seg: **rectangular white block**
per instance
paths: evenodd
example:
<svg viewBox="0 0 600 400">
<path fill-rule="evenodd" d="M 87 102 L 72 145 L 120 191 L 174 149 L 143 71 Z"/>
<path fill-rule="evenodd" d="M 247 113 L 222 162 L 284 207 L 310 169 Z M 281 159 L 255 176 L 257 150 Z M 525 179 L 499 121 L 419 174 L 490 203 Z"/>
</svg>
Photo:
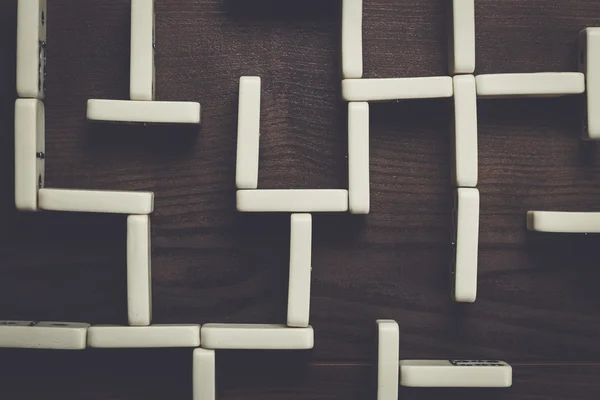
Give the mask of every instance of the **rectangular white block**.
<svg viewBox="0 0 600 400">
<path fill-rule="evenodd" d="M 455 194 L 455 238 L 454 242 L 455 248 L 454 266 L 453 270 L 454 278 L 453 296 L 456 302 L 466 302 L 471 303 L 476 300 L 477 290 L 477 280 L 478 258 L 480 201 L 479 191 L 473 188 L 457 188 Z"/>
<path fill-rule="evenodd" d="M 259 157 L 260 125 L 261 95 L 261 81 L 260 77 L 255 77 L 245 76 L 240 78 L 239 91 L 238 126 L 236 169 L 236 187 L 239 189 L 257 189 L 258 185 Z"/>
<path fill-rule="evenodd" d="M 17 209 L 23 211 L 38 211 L 38 190 L 44 186 L 45 178 L 45 108 L 42 101 L 35 99 L 17 99 L 15 104 L 15 204 Z"/>
<path fill-rule="evenodd" d="M 452 0 L 451 24 L 452 30 L 449 36 L 449 69 L 451 74 L 470 74 L 474 73 L 476 60 L 475 55 L 475 0 Z"/>
<path fill-rule="evenodd" d="M 534 97 L 556 97 L 575 94 L 582 94 L 585 90 L 585 78 L 583 74 L 578 72 L 546 72 L 543 73 L 490 74 L 477 75 L 476 79 L 477 93 L 478 97 L 499 98 Z"/>
<path fill-rule="evenodd" d="M 362 41 L 363 17 L 363 0 L 343 0 L 342 7 L 342 74 L 344 79 L 353 78 L 362 78 L 363 74 L 363 45 Z"/>
<path fill-rule="evenodd" d="M 396 321 L 390 320 L 377 320 L 378 332 L 378 385 L 377 400 L 398 400 L 399 376 L 399 327 Z"/>
<path fill-rule="evenodd" d="M 200 124 L 200 116 L 201 108 L 199 103 L 193 102 L 142 101 L 90 99 L 87 104 L 87 119 L 94 121 L 117 122 L 146 123 L 169 124 Z"/>
<path fill-rule="evenodd" d="M 527 214 L 527 229 L 531 231 L 553 233 L 600 233 L 600 212 L 563 212 L 541 211 L 529 211 Z"/>
<path fill-rule="evenodd" d="M 454 183 L 456 187 L 476 187 L 478 182 L 478 135 L 476 82 L 474 75 L 460 75 L 454 77 L 454 166 L 453 171 Z"/>
<path fill-rule="evenodd" d="M 290 189 L 288 190 L 238 190 L 236 196 L 237 210 L 241 212 L 342 212 L 348 211 L 348 191 L 334 189 L 330 190 L 326 189 L 316 190 L 305 189 L 299 190 Z"/>
<path fill-rule="evenodd" d="M 452 97 L 453 93 L 453 86 L 452 77 L 446 76 L 441 77 L 399 78 L 367 79 L 344 79 L 342 82 L 342 96 L 345 101 L 388 101 L 408 99 L 444 98 Z"/>
<path fill-rule="evenodd" d="M 215 351 L 201 348 L 196 348 L 193 353 L 193 400 L 216 400 L 216 382 Z"/>
<path fill-rule="evenodd" d="M 585 74 L 587 103 L 585 112 L 583 136 L 585 139 L 600 140 L 600 41 L 600 28 L 587 28 L 579 33 L 579 61 L 580 71 Z"/>
<path fill-rule="evenodd" d="M 200 325 L 191 324 L 185 325 L 157 325 L 147 326 L 119 326 L 99 325 L 91 326 L 88 331 L 88 347 L 99 348 L 161 348 L 184 347 L 200 347 Z"/>
<path fill-rule="evenodd" d="M 17 348 L 40 349 L 71 350 L 81 350 L 86 348 L 86 337 L 89 324 L 83 323 L 59 322 L 12 321 L 0 321 L 0 348 Z"/>
<path fill-rule="evenodd" d="M 350 102 L 348 105 L 348 146 L 349 178 L 349 209 L 352 214 L 369 214 L 370 210 L 370 182 L 369 149 L 369 133 L 370 125 L 369 106 L 368 102 Z"/>
<path fill-rule="evenodd" d="M 155 39 L 155 25 L 154 0 L 131 0 L 130 67 L 130 100 L 150 101 L 154 101 L 155 81 L 154 45 Z"/>
<path fill-rule="evenodd" d="M 297 350 L 312 349 L 314 345 L 314 332 L 311 326 L 304 328 L 290 328 L 284 325 L 258 324 L 207 324 L 202 327 L 202 347 L 210 349 L 251 349 L 258 350 L 262 349 L 267 350 Z"/>
<path fill-rule="evenodd" d="M 504 388 L 512 386 L 512 367 L 503 361 L 467 360 L 400 360 L 400 385 L 407 387 L 457 387 Z"/>
<path fill-rule="evenodd" d="M 307 327 L 309 323 L 310 307 L 311 279 L 312 237 L 312 218 L 311 214 L 291 214 L 290 253 L 290 265 L 288 298 L 287 325 L 291 327 Z"/>
<path fill-rule="evenodd" d="M 150 219 L 149 215 L 130 215 L 127 219 L 127 285 L 128 313 L 129 325 L 140 326 L 146 326 L 151 324 L 152 308 L 151 257 Z"/>
<path fill-rule="evenodd" d="M 129 214 L 138 214 L 143 215 L 152 213 L 154 208 L 154 193 L 150 192 L 103 191 L 95 190 L 53 189 L 39 189 L 39 208 L 44 210 L 53 211 L 83 212 L 102 213 Z"/>
<path fill-rule="evenodd" d="M 17 75 L 16 79 L 18 98 L 33 98 L 44 99 L 45 93 L 46 53 L 47 17 L 47 0 L 18 0 L 17 25 Z"/>
</svg>

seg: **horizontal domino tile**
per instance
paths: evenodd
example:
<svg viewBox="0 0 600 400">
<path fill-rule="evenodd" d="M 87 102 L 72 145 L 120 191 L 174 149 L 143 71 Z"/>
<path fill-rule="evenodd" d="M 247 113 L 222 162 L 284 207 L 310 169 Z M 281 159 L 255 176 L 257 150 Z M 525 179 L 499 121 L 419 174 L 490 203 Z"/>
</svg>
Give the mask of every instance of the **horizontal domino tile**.
<svg viewBox="0 0 600 400">
<path fill-rule="evenodd" d="M 457 188 L 455 195 L 456 230 L 455 237 L 454 284 L 453 296 L 456 302 L 467 302 L 471 303 L 476 300 L 477 290 L 477 281 L 478 261 L 479 227 L 480 201 L 479 190 L 472 188 Z"/>
<path fill-rule="evenodd" d="M 363 0 L 343 0 L 342 5 L 342 72 L 343 78 L 362 78 L 363 74 L 363 41 L 362 37 L 363 21 Z"/>
<path fill-rule="evenodd" d="M 89 99 L 87 105 L 87 119 L 93 121 L 116 122 L 149 123 L 172 124 L 200 124 L 200 116 L 201 108 L 199 103 L 193 102 L 173 102 L 151 101 L 115 100 Z"/>
<path fill-rule="evenodd" d="M 586 77 L 586 92 L 587 100 L 585 116 L 583 137 L 587 139 L 600 140 L 600 100 L 600 28 L 587 28 L 580 33 L 579 38 L 579 63 L 581 72 L 585 73 Z"/>
<path fill-rule="evenodd" d="M 452 22 L 452 34 L 448 36 L 450 41 L 449 50 L 449 58 L 450 62 L 449 69 L 451 74 L 472 74 L 475 69 L 475 0 L 452 0 L 451 14 Z"/>
<path fill-rule="evenodd" d="M 193 400 L 215 400 L 216 396 L 216 380 L 215 351 L 201 348 L 198 348 L 193 351 Z"/>
<path fill-rule="evenodd" d="M 236 196 L 237 210 L 241 212 L 342 212 L 348 211 L 348 191 L 334 189 L 330 190 L 324 189 L 317 190 L 305 189 L 300 190 L 291 189 L 287 190 L 238 190 Z"/>
<path fill-rule="evenodd" d="M 600 233 L 600 212 L 563 212 L 541 211 L 529 211 L 527 214 L 527 229 L 531 231 L 554 233 Z"/>
<path fill-rule="evenodd" d="M 476 79 L 477 89 L 477 95 L 480 97 L 551 97 L 575 94 L 582 94 L 585 90 L 585 78 L 583 74 L 578 72 L 551 72 L 547 73 L 528 73 L 506 74 L 493 74 L 477 75 Z"/>
<path fill-rule="evenodd" d="M 146 326 L 151 323 L 152 309 L 151 258 L 150 231 L 150 217 L 147 215 L 132 215 L 127 218 L 127 289 L 128 315 L 129 325 Z"/>
<path fill-rule="evenodd" d="M 497 387 L 499 388 L 512 386 L 512 367 L 506 363 L 501 361 L 483 361 L 479 360 L 460 362 L 453 361 L 443 360 L 400 360 L 400 386 L 411 387 Z M 461 364 L 472 364 L 470 365 L 459 365 Z"/>
<path fill-rule="evenodd" d="M 22 211 L 38 211 L 38 189 L 43 187 L 45 178 L 45 108 L 42 101 L 35 99 L 17 99 L 15 103 L 15 142 L 15 206 Z"/>
<path fill-rule="evenodd" d="M 388 101 L 408 99 L 444 98 L 452 97 L 453 93 L 453 86 L 452 77 L 446 76 L 441 77 L 399 78 L 367 79 L 346 79 L 342 81 L 342 96 L 345 101 Z"/>
<path fill-rule="evenodd" d="M 355 214 L 368 214 L 370 211 L 370 176 L 369 153 L 369 128 L 370 130 L 369 105 L 367 102 L 350 102 L 348 105 L 348 139 L 349 205 L 350 213 Z"/>
<path fill-rule="evenodd" d="M 377 400 L 398 400 L 399 371 L 399 327 L 396 321 L 390 320 L 377 320 L 378 332 L 378 372 L 377 395 Z"/>
<path fill-rule="evenodd" d="M 304 328 L 290 328 L 284 325 L 254 324 L 207 324 L 202 326 L 202 347 L 212 349 L 249 349 L 258 350 L 262 349 L 267 350 L 302 350 L 314 348 L 314 332 L 311 326 Z"/>
<path fill-rule="evenodd" d="M 47 31 L 47 0 L 18 0 L 17 23 L 17 55 L 16 82 L 18 97 L 23 98 L 34 98 L 43 99 L 45 96 L 45 69 L 46 49 L 45 47 Z"/>
<path fill-rule="evenodd" d="M 237 142 L 236 171 L 236 187 L 239 189 L 257 189 L 258 185 L 259 157 L 261 94 L 261 81 L 260 77 L 255 77 L 245 76 L 240 78 L 239 89 L 238 123 Z"/>
<path fill-rule="evenodd" d="M 287 317 L 287 325 L 291 327 L 307 327 L 309 323 L 310 306 L 311 276 L 312 240 L 312 216 L 309 214 L 291 214 L 290 243 L 290 264 Z"/>
<path fill-rule="evenodd" d="M 103 191 L 89 190 L 61 189 L 52 189 L 47 188 L 39 190 L 39 205 L 40 209 L 51 211 L 85 212 L 100 213 L 133 214 L 149 214 L 153 212 L 154 206 L 154 194 L 150 192 Z"/>
<path fill-rule="evenodd" d="M 69 350 L 81 350 L 86 348 L 86 339 L 89 323 L 51 322 L 17 321 L 0 321 L 0 348 L 17 348 L 40 349 Z"/>
<path fill-rule="evenodd" d="M 476 187 L 478 182 L 478 133 L 476 81 L 474 75 L 460 75 L 454 77 L 454 165 L 453 169 L 454 183 L 456 187 Z"/>
<path fill-rule="evenodd" d="M 157 348 L 188 347 L 200 347 L 200 325 L 191 324 L 171 325 L 157 325 L 147 326 L 122 326 L 100 325 L 91 326 L 88 331 L 88 347 L 101 348 Z"/>
<path fill-rule="evenodd" d="M 155 76 L 154 53 L 154 0 L 131 0 L 131 18 L 130 49 L 130 100 L 150 101 L 154 100 L 154 80 Z"/>
</svg>

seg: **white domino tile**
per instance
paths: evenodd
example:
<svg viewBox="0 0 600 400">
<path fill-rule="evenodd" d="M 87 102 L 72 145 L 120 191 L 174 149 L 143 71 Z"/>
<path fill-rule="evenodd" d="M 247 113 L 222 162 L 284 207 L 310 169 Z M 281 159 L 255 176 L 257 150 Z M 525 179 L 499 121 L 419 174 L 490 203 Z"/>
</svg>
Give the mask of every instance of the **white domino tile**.
<svg viewBox="0 0 600 400">
<path fill-rule="evenodd" d="M 584 120 L 584 130 L 583 135 L 584 139 L 600 140 L 600 43 L 600 28 L 587 28 L 580 33 L 579 38 L 579 59 L 580 71 L 586 74 L 586 90 L 587 102 Z"/>
<path fill-rule="evenodd" d="M 476 81 L 474 75 L 460 75 L 454 77 L 454 162 L 453 169 L 454 183 L 456 187 L 476 187 L 478 180 L 478 134 Z"/>
<path fill-rule="evenodd" d="M 600 233 L 600 212 L 563 212 L 541 211 L 529 211 L 527 215 L 527 229 L 531 231 L 553 233 Z"/>
<path fill-rule="evenodd" d="M 154 100 L 155 71 L 154 52 L 155 27 L 154 0 L 131 0 L 130 69 L 130 100 L 150 101 Z"/>
<path fill-rule="evenodd" d="M 216 382 L 215 351 L 201 348 L 198 348 L 193 351 L 193 400 L 216 400 Z"/>
<path fill-rule="evenodd" d="M 400 385 L 407 387 L 457 387 L 504 388 L 512 386 L 512 367 L 503 361 L 471 360 L 400 360 Z"/>
<path fill-rule="evenodd" d="M 238 126 L 236 169 L 236 187 L 239 189 L 257 189 L 258 185 L 259 156 L 260 120 L 261 98 L 261 81 L 260 77 L 255 77 L 245 76 L 240 78 L 239 91 Z"/>
<path fill-rule="evenodd" d="M 364 79 L 344 79 L 342 82 L 342 96 L 345 101 L 388 101 L 408 99 L 445 98 L 452 97 L 453 93 L 453 84 L 452 77 L 446 76 L 441 77 L 398 78 Z"/>
<path fill-rule="evenodd" d="M 130 215 L 127 219 L 127 285 L 128 315 L 129 325 L 140 326 L 148 326 L 151 322 L 152 309 L 151 262 L 150 219 L 149 215 Z"/>
<path fill-rule="evenodd" d="M 179 102 L 145 101 L 90 99 L 87 104 L 87 119 L 93 121 L 116 122 L 146 123 L 169 124 L 200 124 L 200 116 L 201 108 L 199 103 L 193 102 Z"/>
<path fill-rule="evenodd" d="M 290 189 L 288 190 L 238 190 L 236 196 L 237 210 L 241 212 L 344 212 L 348 211 L 348 191 L 334 189 L 330 190 L 326 189 L 317 190 L 305 189 Z"/>
<path fill-rule="evenodd" d="M 455 301 L 472 303 L 476 300 L 477 290 L 478 253 L 479 233 L 480 198 L 478 189 L 473 188 L 457 188 L 455 194 L 455 254 L 453 272 L 454 276 L 453 295 Z"/>
<path fill-rule="evenodd" d="M 100 325 L 91 326 L 88 331 L 88 347 L 99 348 L 162 348 L 185 347 L 200 347 L 200 325 L 191 324 L 185 325 L 161 325 L 139 326 L 122 326 Z"/>
<path fill-rule="evenodd" d="M 472 74 L 475 70 L 475 0 L 452 0 L 451 12 L 452 20 L 451 24 L 452 30 L 449 36 L 450 43 L 449 48 L 449 69 L 451 74 Z"/>
<path fill-rule="evenodd" d="M 288 298 L 287 325 L 291 327 L 308 327 L 310 311 L 311 275 L 312 241 L 312 218 L 311 214 L 291 214 L 290 253 L 290 265 Z"/>
<path fill-rule="evenodd" d="M 567 95 L 580 94 L 585 91 L 585 78 L 583 74 L 578 72 L 546 72 L 542 73 L 489 74 L 477 75 L 476 79 L 477 87 L 477 95 L 480 97 L 503 98 L 530 97 L 557 97 Z"/>
<path fill-rule="evenodd" d="M 202 326 L 202 347 L 212 349 L 283 350 L 299 350 L 312 349 L 314 345 L 314 332 L 311 326 L 304 328 L 291 328 L 284 325 L 256 324 L 207 324 Z"/>
<path fill-rule="evenodd" d="M 378 372 L 377 395 L 377 400 L 398 400 L 399 375 L 399 327 L 395 320 L 377 320 L 378 332 Z"/>
<path fill-rule="evenodd" d="M 0 348 L 17 348 L 40 349 L 69 350 L 81 350 L 86 348 L 86 338 L 89 324 L 83 323 L 61 322 L 8 321 L 0 321 Z"/>
<path fill-rule="evenodd" d="M 42 101 L 35 99 L 17 99 L 15 103 L 15 139 L 14 144 L 15 148 L 15 202 L 16 208 L 22 211 L 38 211 L 38 190 L 44 186 L 45 174 L 45 109 Z"/>
<path fill-rule="evenodd" d="M 102 213 L 129 214 L 138 214 L 142 215 L 152 213 L 154 206 L 154 194 L 150 192 L 103 191 L 89 190 L 61 189 L 53 189 L 45 188 L 39 190 L 39 208 L 44 210 L 53 211 L 81 212 Z"/>
<path fill-rule="evenodd" d="M 350 213 L 355 214 L 369 214 L 370 210 L 370 179 L 369 156 L 369 126 L 370 122 L 369 113 L 369 104 L 366 102 L 350 102 L 348 105 L 348 140 L 349 184 L 349 205 Z"/>
<path fill-rule="evenodd" d="M 353 78 L 362 78 L 363 74 L 363 45 L 362 41 L 363 9 L 363 0 L 343 0 L 342 7 L 342 74 L 344 79 Z"/>
<path fill-rule="evenodd" d="M 16 82 L 18 97 L 23 98 L 34 98 L 43 99 L 45 95 L 46 47 L 47 19 L 47 4 L 46 0 L 18 0 L 17 25 L 17 70 Z"/>
</svg>

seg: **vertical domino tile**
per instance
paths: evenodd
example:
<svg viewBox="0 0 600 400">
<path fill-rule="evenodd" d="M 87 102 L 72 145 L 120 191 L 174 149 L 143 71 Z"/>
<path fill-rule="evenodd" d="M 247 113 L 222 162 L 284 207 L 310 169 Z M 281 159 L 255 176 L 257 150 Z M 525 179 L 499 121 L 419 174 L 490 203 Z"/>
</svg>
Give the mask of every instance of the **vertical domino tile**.
<svg viewBox="0 0 600 400">
<path fill-rule="evenodd" d="M 291 327 L 307 327 L 309 323 L 310 307 L 311 273 L 312 243 L 312 218 L 311 214 L 291 214 L 290 254 L 290 265 L 288 298 L 287 325 Z"/>
<path fill-rule="evenodd" d="M 454 274 L 453 296 L 456 302 L 466 302 L 471 303 L 476 300 L 477 290 L 478 256 L 479 230 L 480 199 L 478 190 L 474 188 L 458 188 L 455 193 L 455 252 L 453 272 Z"/>
<path fill-rule="evenodd" d="M 151 265 L 150 215 L 130 215 L 127 219 L 127 285 L 128 315 L 129 325 L 140 326 L 145 326 L 150 325 L 152 312 Z"/>
<path fill-rule="evenodd" d="M 454 164 L 453 169 L 454 183 L 456 187 L 476 187 L 478 180 L 478 134 L 476 81 L 474 75 L 460 75 L 454 77 Z"/>
<path fill-rule="evenodd" d="M 363 45 L 362 41 L 363 9 L 363 0 L 343 0 L 342 5 L 342 74 L 344 79 L 355 78 L 362 78 L 363 74 Z"/>
<path fill-rule="evenodd" d="M 377 400 L 398 400 L 399 373 L 399 327 L 396 321 L 390 320 L 377 320 L 378 332 L 378 379 Z"/>
<path fill-rule="evenodd" d="M 370 179 L 369 156 L 369 104 L 366 102 L 349 102 L 348 107 L 348 150 L 349 172 L 349 209 L 351 214 L 368 214 L 370 211 Z"/>
<path fill-rule="evenodd" d="M 215 351 L 201 348 L 196 348 L 193 353 L 193 400 L 216 400 Z"/>
<path fill-rule="evenodd" d="M 600 140 L 600 28 L 587 28 L 580 33 L 579 38 L 579 59 L 580 71 L 584 73 L 586 78 L 586 92 L 587 102 L 584 115 L 584 123 L 583 139 Z"/>
<path fill-rule="evenodd" d="M 18 96 L 21 98 L 31 98 L 44 99 L 45 95 L 46 49 L 47 21 L 47 4 L 46 0 L 18 0 L 17 25 L 17 70 L 16 83 Z"/>
<path fill-rule="evenodd" d="M 130 99 L 141 101 L 154 101 L 154 96 L 155 65 L 154 58 L 155 23 L 154 4 L 154 0 L 131 0 L 130 67 Z"/>
<path fill-rule="evenodd" d="M 240 78 L 239 91 L 238 130 L 237 146 L 236 169 L 236 187 L 239 189 L 257 189 L 258 185 L 259 155 L 261 87 L 261 77 L 255 77 L 245 76 Z"/>
<path fill-rule="evenodd" d="M 452 16 L 451 26 L 452 30 L 449 36 L 449 69 L 451 74 L 472 74 L 475 70 L 475 0 L 452 0 L 451 12 Z"/>
</svg>

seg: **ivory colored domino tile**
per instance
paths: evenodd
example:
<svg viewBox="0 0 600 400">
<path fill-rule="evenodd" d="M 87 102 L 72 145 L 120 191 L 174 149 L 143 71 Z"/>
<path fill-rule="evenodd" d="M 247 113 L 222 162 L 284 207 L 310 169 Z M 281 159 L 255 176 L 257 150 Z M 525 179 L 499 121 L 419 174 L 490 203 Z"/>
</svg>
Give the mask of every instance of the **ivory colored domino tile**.
<svg viewBox="0 0 600 400">
<path fill-rule="evenodd" d="M 503 388 L 512 386 L 512 367 L 503 361 L 465 360 L 400 360 L 400 386 L 411 387 L 492 387 Z"/>
<path fill-rule="evenodd" d="M 478 182 L 478 134 L 476 81 L 474 75 L 460 75 L 454 77 L 454 166 L 453 171 L 455 187 L 476 187 Z"/>
<path fill-rule="evenodd" d="M 579 33 L 579 59 L 580 71 L 585 74 L 586 80 L 587 103 L 584 115 L 584 130 L 583 135 L 584 139 L 600 140 L 600 41 L 600 28 L 587 28 Z"/>
<path fill-rule="evenodd" d="M 202 336 L 201 340 L 203 348 L 214 349 L 232 349 L 297 350 L 312 349 L 314 345 L 314 332 L 311 326 L 304 328 L 290 328 L 284 325 L 260 324 L 207 324 L 202 327 Z"/>
<path fill-rule="evenodd" d="M 35 99 L 17 99 L 15 103 L 15 207 L 22 211 L 38 211 L 38 190 L 44 186 L 45 176 L 45 108 L 42 101 Z"/>
<path fill-rule="evenodd" d="M 239 93 L 238 130 L 237 146 L 236 169 L 236 187 L 239 189 L 257 189 L 258 185 L 259 157 L 260 121 L 261 87 L 261 81 L 260 77 L 255 77 L 245 76 L 240 78 Z"/>
<path fill-rule="evenodd" d="M 300 190 L 288 189 L 290 190 L 238 190 L 236 196 L 237 210 L 241 212 L 348 212 L 348 191 L 335 189 L 329 190 L 325 189 L 319 190 L 304 189 Z"/>
<path fill-rule="evenodd" d="M 398 78 L 368 79 L 344 79 L 342 82 L 342 96 L 345 101 L 388 101 L 408 99 L 444 98 L 452 97 L 453 93 L 453 86 L 452 77 L 446 76 L 441 77 Z"/>
<path fill-rule="evenodd" d="M 600 212 L 563 212 L 541 211 L 529 211 L 527 214 L 527 229 L 531 231 L 554 233 L 600 233 Z"/>
<path fill-rule="evenodd" d="M 369 113 L 369 104 L 366 102 L 349 102 L 348 107 L 348 150 L 349 172 L 349 205 L 350 213 L 355 214 L 369 214 L 370 210 L 370 178 L 369 155 L 369 126 L 370 122 Z"/>
<path fill-rule="evenodd" d="M 81 350 L 86 348 L 86 338 L 89 324 L 83 323 L 61 322 L 10 321 L 0 321 L 0 347 L 9 348 L 45 349 L 66 350 Z"/>
<path fill-rule="evenodd" d="M 44 210 L 53 211 L 83 212 L 102 213 L 129 214 L 138 214 L 142 215 L 152 213 L 154 206 L 154 194 L 150 192 L 103 191 L 89 190 L 59 189 L 39 189 L 39 208 Z"/>
<path fill-rule="evenodd" d="M 480 201 L 479 191 L 474 188 L 458 188 L 455 193 L 455 214 L 456 220 L 455 241 L 455 253 L 453 273 L 454 279 L 453 296 L 456 302 L 466 302 L 471 303 L 476 300 L 477 290 L 477 280 L 478 258 Z"/>
<path fill-rule="evenodd" d="M 363 45 L 362 41 L 363 17 L 363 0 L 343 0 L 342 7 L 342 70 L 343 78 L 362 78 L 363 74 Z"/>
<path fill-rule="evenodd" d="M 476 76 L 477 95 L 480 97 L 501 98 L 528 97 L 558 97 L 566 95 L 579 94 L 585 92 L 585 78 L 583 74 L 578 72 L 545 72 L 542 73 L 489 74 L 479 75 Z"/>
<path fill-rule="evenodd" d="M 311 277 L 312 239 L 312 218 L 311 214 L 291 214 L 290 253 L 290 265 L 288 298 L 287 325 L 291 327 L 308 327 L 310 311 Z"/>
<path fill-rule="evenodd" d="M 154 52 L 155 30 L 155 25 L 154 0 L 131 0 L 131 31 L 130 35 L 131 39 L 130 52 L 130 100 L 154 101 L 155 73 Z"/>
<path fill-rule="evenodd" d="M 90 326 L 88 333 L 88 347 L 99 348 L 161 348 L 184 347 L 200 347 L 200 325 L 191 324 L 173 325 L 157 325 L 147 326 L 120 326 L 100 325 Z"/>
<path fill-rule="evenodd" d="M 215 351 L 201 348 L 196 348 L 193 353 L 193 400 L 215 400 L 216 396 L 216 383 Z"/>
<path fill-rule="evenodd" d="M 193 102 L 172 102 L 150 101 L 115 100 L 89 99 L 87 105 L 87 119 L 94 121 L 117 122 L 146 123 L 171 124 L 200 124 L 200 116 L 201 108 L 199 103 Z"/>
<path fill-rule="evenodd" d="M 474 74 L 475 66 L 475 0 L 453 0 L 452 9 L 452 24 L 451 22 L 452 31 L 449 37 L 450 42 L 449 49 L 449 69 L 451 74 Z"/>
<path fill-rule="evenodd" d="M 399 363 L 399 327 L 396 321 L 390 320 L 377 320 L 378 330 L 378 385 L 377 400 L 398 400 Z"/>
<path fill-rule="evenodd" d="M 129 325 L 140 326 L 145 326 L 150 325 L 152 313 L 151 256 L 150 219 L 149 215 L 130 215 L 127 219 L 127 285 L 128 313 Z"/>
<path fill-rule="evenodd" d="M 18 97 L 23 98 L 34 98 L 43 99 L 45 95 L 46 47 L 47 23 L 47 0 L 18 0 L 17 25 L 17 75 L 16 80 Z"/>
</svg>

